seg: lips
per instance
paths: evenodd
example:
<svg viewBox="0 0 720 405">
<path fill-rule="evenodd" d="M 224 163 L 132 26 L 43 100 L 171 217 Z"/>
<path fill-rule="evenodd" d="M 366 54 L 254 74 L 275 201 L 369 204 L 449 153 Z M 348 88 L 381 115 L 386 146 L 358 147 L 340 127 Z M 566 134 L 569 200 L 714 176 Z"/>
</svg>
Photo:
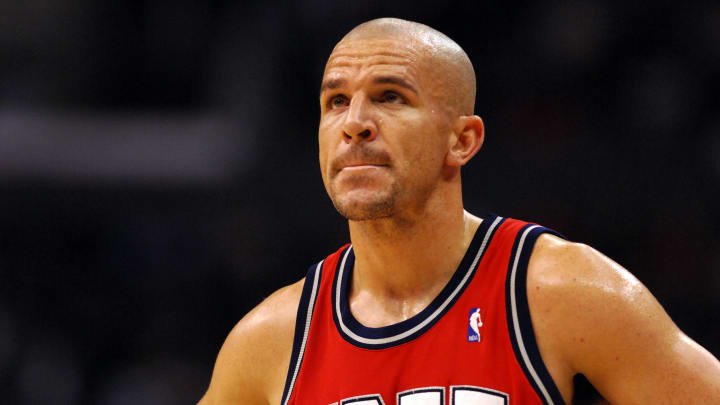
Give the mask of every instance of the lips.
<svg viewBox="0 0 720 405">
<path fill-rule="evenodd" d="M 335 172 L 335 174 L 340 174 L 342 171 L 349 174 L 355 172 L 361 173 L 362 172 L 369 172 L 374 170 L 378 170 L 389 166 L 384 164 L 365 162 L 354 162 L 343 165 L 340 169 Z"/>
<path fill-rule="evenodd" d="M 336 173 L 344 169 L 350 169 L 355 168 L 359 169 L 377 167 L 389 167 L 390 158 L 386 152 L 364 148 L 351 150 L 337 157 L 332 163 L 331 168 Z"/>
<path fill-rule="evenodd" d="M 389 165 L 374 163 L 361 162 L 357 163 L 353 163 L 349 164 L 343 166 L 342 169 L 354 168 L 375 167 L 386 167 Z"/>
</svg>

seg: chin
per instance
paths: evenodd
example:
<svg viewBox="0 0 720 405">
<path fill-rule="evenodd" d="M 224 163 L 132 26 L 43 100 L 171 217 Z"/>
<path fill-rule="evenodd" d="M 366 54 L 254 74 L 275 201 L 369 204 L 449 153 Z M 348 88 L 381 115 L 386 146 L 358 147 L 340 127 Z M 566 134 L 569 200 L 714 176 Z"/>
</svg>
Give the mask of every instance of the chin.
<svg viewBox="0 0 720 405">
<path fill-rule="evenodd" d="M 394 198 L 388 198 L 382 199 L 380 198 L 356 200 L 358 199 L 344 199 L 332 199 L 336 210 L 345 218 L 352 221 L 364 221 L 388 218 L 394 214 L 395 210 L 395 203 Z"/>
</svg>

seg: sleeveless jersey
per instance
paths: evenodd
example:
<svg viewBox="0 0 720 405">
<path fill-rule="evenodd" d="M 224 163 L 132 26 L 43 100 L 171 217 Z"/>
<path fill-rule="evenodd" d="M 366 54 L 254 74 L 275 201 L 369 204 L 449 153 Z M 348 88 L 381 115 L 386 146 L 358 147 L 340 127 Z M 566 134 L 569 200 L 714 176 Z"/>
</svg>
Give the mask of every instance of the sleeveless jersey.
<svg viewBox="0 0 720 405">
<path fill-rule="evenodd" d="M 541 359 L 533 332 L 526 295 L 526 272 L 532 249 L 538 236 L 545 232 L 556 233 L 538 225 L 491 215 L 483 219 L 459 267 L 439 295 L 420 313 L 397 324 L 376 328 L 365 327 L 355 319 L 350 311 L 348 297 L 354 262 L 353 247 L 347 245 L 309 269 L 299 304 L 291 360 L 281 405 L 498 405 L 565 404 Z"/>
</svg>

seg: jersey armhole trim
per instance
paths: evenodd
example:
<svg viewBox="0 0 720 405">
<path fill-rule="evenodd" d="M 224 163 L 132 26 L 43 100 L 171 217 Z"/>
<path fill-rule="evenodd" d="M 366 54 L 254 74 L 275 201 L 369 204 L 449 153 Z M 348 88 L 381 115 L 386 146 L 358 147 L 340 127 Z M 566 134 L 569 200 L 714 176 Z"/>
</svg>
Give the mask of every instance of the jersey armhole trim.
<svg viewBox="0 0 720 405">
<path fill-rule="evenodd" d="M 287 405 L 292 394 L 302 362 L 310 328 L 314 308 L 321 277 L 323 260 L 315 265 L 311 266 L 307 274 L 299 302 L 295 325 L 295 330 L 290 362 L 287 375 L 281 403 L 283 405 Z"/>
<path fill-rule="evenodd" d="M 528 263 L 536 240 L 542 233 L 549 233 L 565 239 L 562 235 L 550 229 L 534 224 L 528 224 L 519 231 L 514 243 L 510 259 L 506 283 L 506 302 L 507 322 L 513 349 L 515 356 L 528 380 L 545 405 L 565 405 L 564 400 L 546 367 L 542 359 L 536 342 L 528 304 L 526 287 Z"/>
</svg>

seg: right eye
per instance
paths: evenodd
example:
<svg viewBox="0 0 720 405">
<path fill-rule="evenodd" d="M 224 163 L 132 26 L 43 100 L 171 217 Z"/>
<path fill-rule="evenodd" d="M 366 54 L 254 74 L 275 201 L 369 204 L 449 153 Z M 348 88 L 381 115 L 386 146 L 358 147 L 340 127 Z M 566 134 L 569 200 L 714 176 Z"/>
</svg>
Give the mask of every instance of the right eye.
<svg viewBox="0 0 720 405">
<path fill-rule="evenodd" d="M 337 95 L 332 97 L 331 97 L 328 103 L 328 104 L 331 108 L 335 108 L 344 107 L 349 105 L 349 101 L 346 96 L 341 95 Z"/>
</svg>

